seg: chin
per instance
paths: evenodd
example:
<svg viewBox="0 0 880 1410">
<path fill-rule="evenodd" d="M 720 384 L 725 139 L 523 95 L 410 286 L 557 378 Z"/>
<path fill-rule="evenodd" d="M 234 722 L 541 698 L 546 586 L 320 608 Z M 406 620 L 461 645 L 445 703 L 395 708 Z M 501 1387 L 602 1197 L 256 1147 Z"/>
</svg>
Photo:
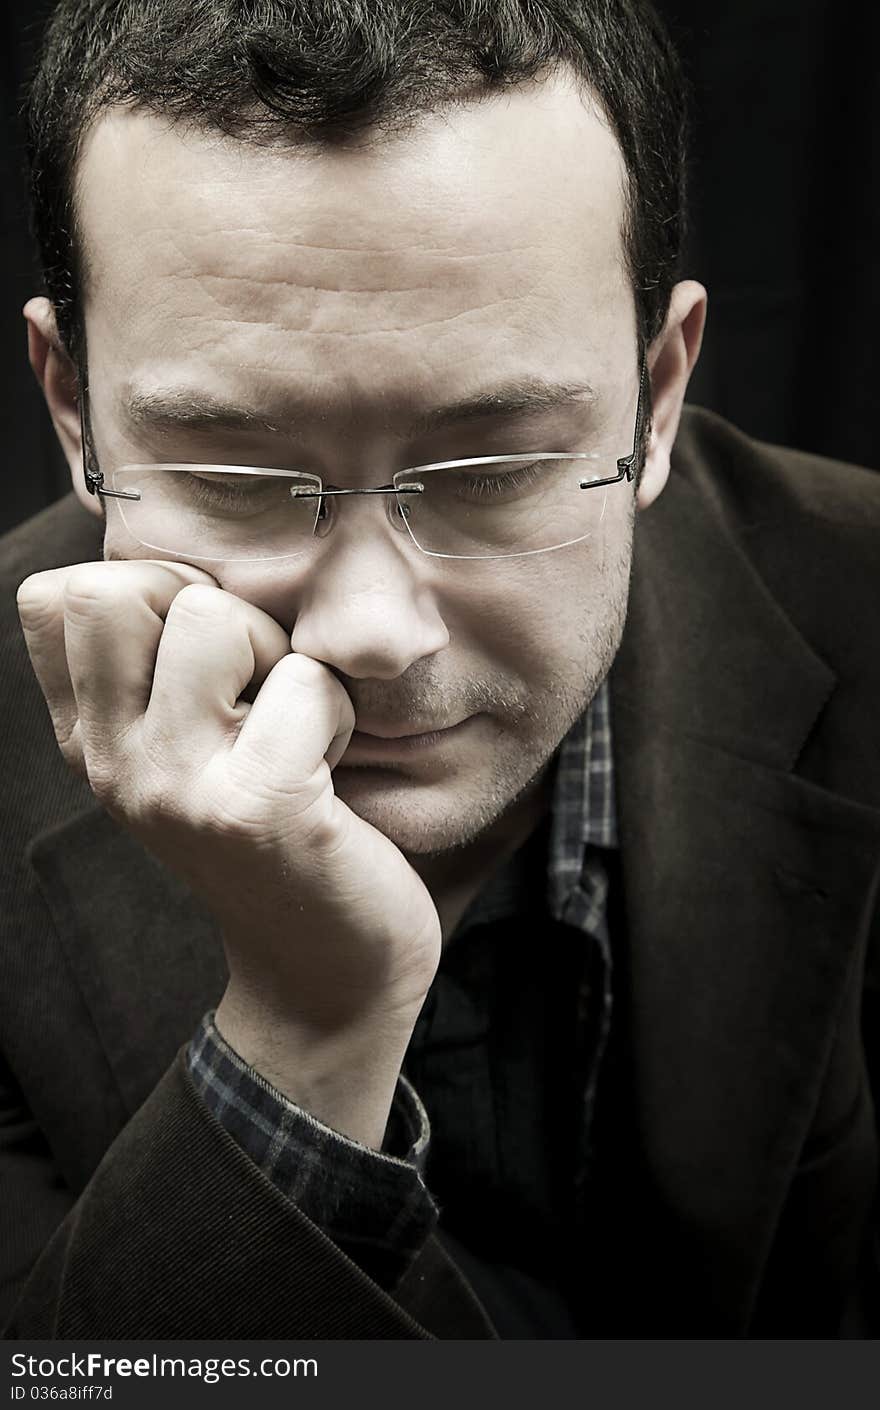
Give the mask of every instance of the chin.
<svg viewBox="0 0 880 1410">
<path fill-rule="evenodd" d="M 460 779 L 421 784 L 390 769 L 340 767 L 334 771 L 334 786 L 337 796 L 359 816 L 382 833 L 407 855 L 429 856 L 451 852 L 470 844 L 496 820 L 510 799 L 499 801 L 490 789 L 481 792 L 462 789 Z"/>
</svg>

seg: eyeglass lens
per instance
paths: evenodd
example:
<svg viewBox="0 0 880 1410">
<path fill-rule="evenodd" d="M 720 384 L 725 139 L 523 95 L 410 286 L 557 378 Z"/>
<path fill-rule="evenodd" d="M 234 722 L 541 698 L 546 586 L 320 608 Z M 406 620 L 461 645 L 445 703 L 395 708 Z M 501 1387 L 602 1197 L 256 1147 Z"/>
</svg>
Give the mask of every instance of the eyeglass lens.
<svg viewBox="0 0 880 1410">
<path fill-rule="evenodd" d="M 470 465 L 398 472 L 393 479 L 397 494 L 388 496 L 398 528 L 407 529 L 420 550 L 432 555 L 467 558 L 519 556 L 562 546 L 591 536 L 604 515 L 605 489 L 582 490 L 581 482 L 601 478 L 609 472 L 590 458 L 523 457 Z M 218 560 L 264 560 L 293 556 L 308 550 L 322 511 L 334 514 L 345 500 L 319 497 L 320 483 L 314 476 L 209 466 L 135 466 L 118 468 L 111 477 L 114 491 L 138 497 L 115 500 L 129 534 L 144 546 L 184 556 Z"/>
</svg>

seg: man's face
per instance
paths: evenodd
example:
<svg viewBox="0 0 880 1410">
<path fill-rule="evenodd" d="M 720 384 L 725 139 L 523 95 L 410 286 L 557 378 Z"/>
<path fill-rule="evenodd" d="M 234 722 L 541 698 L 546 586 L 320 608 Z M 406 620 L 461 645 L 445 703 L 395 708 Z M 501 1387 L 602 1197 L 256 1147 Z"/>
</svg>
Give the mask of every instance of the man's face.
<svg viewBox="0 0 880 1410">
<path fill-rule="evenodd" d="M 91 416 L 97 456 L 106 475 L 120 464 L 176 461 L 301 468 L 340 488 L 386 484 L 398 468 L 455 458 L 533 451 L 575 452 L 601 445 L 615 458 L 631 448 L 638 375 L 634 307 L 622 255 L 623 163 L 613 136 L 561 80 L 440 113 L 403 138 L 330 150 L 261 149 L 171 126 L 154 116 L 119 112 L 104 116 L 87 141 L 80 170 L 79 206 L 90 268 L 86 308 Z M 337 794 L 409 853 L 438 852 L 470 842 L 504 812 L 541 770 L 606 673 L 624 625 L 632 537 L 633 489 L 624 482 L 589 494 L 605 496 L 604 515 L 589 540 L 553 552 L 485 563 L 426 557 L 388 518 L 386 496 L 336 499 L 332 531 L 289 560 L 203 563 L 222 587 L 262 608 L 291 632 L 292 648 L 327 664 L 348 688 L 361 730 L 377 734 L 456 729 L 424 745 L 354 743 L 334 773 Z M 591 386 L 596 394 L 552 411 L 473 415 L 426 434 L 425 413 L 526 378 Z M 127 534 L 116 504 L 108 500 L 105 557 L 156 558 Z M 180 415 L 180 407 L 210 400 L 252 413 L 250 427 Z M 178 416 L 151 420 L 171 397 Z"/>
</svg>

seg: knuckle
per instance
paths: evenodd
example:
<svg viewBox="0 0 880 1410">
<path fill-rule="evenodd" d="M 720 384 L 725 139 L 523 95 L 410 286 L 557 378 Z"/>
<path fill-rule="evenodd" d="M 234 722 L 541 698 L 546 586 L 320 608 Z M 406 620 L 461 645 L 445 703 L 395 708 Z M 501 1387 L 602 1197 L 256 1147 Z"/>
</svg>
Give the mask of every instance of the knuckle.
<svg viewBox="0 0 880 1410">
<path fill-rule="evenodd" d="M 106 565 L 99 563 L 78 565 L 68 576 L 63 589 L 63 601 L 65 612 L 76 615 L 89 614 L 106 609 L 111 605 L 116 609 L 119 599 L 119 584 L 110 581 L 110 576 L 106 571 Z"/>
<path fill-rule="evenodd" d="M 40 630 L 57 615 L 58 593 L 54 573 L 39 573 L 26 578 L 20 585 L 17 591 L 17 606 L 22 626 L 27 630 Z"/>
<path fill-rule="evenodd" d="M 211 585 L 199 583 L 186 584 L 175 596 L 168 610 L 168 620 L 181 618 L 201 624 L 207 621 L 228 620 L 234 615 L 235 602 L 231 595 Z"/>
</svg>

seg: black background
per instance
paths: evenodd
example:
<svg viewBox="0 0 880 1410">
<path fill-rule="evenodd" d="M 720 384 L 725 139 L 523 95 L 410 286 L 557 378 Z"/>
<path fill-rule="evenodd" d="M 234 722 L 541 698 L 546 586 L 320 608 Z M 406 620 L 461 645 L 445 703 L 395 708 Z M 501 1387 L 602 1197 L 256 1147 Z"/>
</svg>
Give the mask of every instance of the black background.
<svg viewBox="0 0 880 1410">
<path fill-rule="evenodd" d="M 876 426 L 873 346 L 880 307 L 877 117 L 880 94 L 880 6 L 861 0 L 662 0 L 659 5 L 681 49 L 694 92 L 691 191 L 692 228 L 685 271 L 710 289 L 710 314 L 703 354 L 691 387 L 691 399 L 719 411 L 756 436 L 876 467 L 880 464 Z M 67 490 L 68 475 L 27 360 L 21 305 L 40 288 L 27 226 L 20 103 L 22 87 L 44 16 L 52 7 L 46 0 L 4 0 L 0 15 L 0 68 L 4 121 L 0 157 L 2 206 L 0 278 L 0 349 L 3 395 L 0 416 L 3 468 L 0 530 L 13 526 Z"/>
</svg>

